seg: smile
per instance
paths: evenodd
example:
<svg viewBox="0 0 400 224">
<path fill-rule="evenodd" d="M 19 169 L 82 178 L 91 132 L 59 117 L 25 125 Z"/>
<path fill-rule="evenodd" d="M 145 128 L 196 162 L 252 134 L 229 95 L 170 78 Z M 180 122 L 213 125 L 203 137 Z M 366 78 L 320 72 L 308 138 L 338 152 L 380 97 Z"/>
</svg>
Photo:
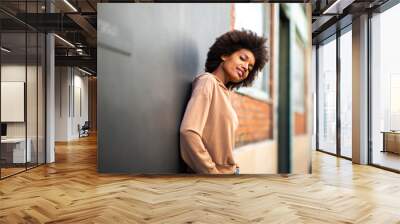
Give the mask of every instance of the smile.
<svg viewBox="0 0 400 224">
<path fill-rule="evenodd" d="M 242 78 L 244 77 L 244 72 L 242 70 L 238 69 L 237 68 L 237 73 L 241 79 Z"/>
</svg>

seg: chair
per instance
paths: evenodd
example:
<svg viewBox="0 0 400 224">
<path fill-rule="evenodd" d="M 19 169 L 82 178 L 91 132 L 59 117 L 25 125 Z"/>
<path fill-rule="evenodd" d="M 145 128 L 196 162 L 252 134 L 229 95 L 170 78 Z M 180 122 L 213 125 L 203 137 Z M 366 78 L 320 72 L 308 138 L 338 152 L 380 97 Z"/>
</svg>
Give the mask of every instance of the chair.
<svg viewBox="0 0 400 224">
<path fill-rule="evenodd" d="M 90 128 L 89 121 L 85 121 L 84 125 L 82 126 L 81 127 L 78 123 L 78 126 L 79 138 L 84 137 L 86 137 L 90 134 L 88 133 Z"/>
</svg>

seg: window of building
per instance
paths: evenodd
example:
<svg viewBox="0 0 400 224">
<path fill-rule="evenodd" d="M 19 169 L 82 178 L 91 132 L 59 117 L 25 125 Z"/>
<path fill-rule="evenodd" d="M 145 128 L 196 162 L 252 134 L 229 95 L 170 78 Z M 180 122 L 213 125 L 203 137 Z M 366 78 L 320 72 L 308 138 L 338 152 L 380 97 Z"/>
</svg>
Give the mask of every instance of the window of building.
<svg viewBox="0 0 400 224">
<path fill-rule="evenodd" d="M 270 31 L 269 33 L 270 26 L 268 21 L 270 20 L 269 5 L 257 3 L 252 4 L 244 3 L 235 3 L 234 6 L 235 17 L 234 22 L 234 29 L 240 30 L 243 29 L 251 30 L 259 35 L 267 38 L 267 46 L 269 45 L 270 35 Z M 263 70 L 259 72 L 251 87 L 242 87 L 237 90 L 240 94 L 241 93 L 252 96 L 254 98 L 262 100 L 267 100 L 270 98 L 269 89 L 269 63 L 267 63 L 263 69 Z"/>
<path fill-rule="evenodd" d="M 341 155 L 350 158 L 352 157 L 352 93 L 352 38 L 351 25 L 349 28 L 350 30 L 344 33 L 340 37 L 340 137 L 340 151 Z"/>
<path fill-rule="evenodd" d="M 328 152 L 336 154 L 336 84 L 336 35 L 331 38 L 324 43 L 320 44 L 318 50 L 318 98 L 318 136 L 318 149 Z"/>
<path fill-rule="evenodd" d="M 305 56 L 306 58 L 304 43 L 300 38 L 299 35 L 296 35 L 296 39 L 293 50 L 293 72 L 292 70 L 293 78 L 292 83 L 293 89 L 292 87 L 293 105 L 293 109 L 295 113 L 305 113 Z"/>
<path fill-rule="evenodd" d="M 371 109 L 370 113 L 372 142 L 372 163 L 381 166 L 396 170 L 400 170 L 400 102 L 399 98 L 400 94 L 400 64 L 398 58 L 398 52 L 400 52 L 400 46 L 398 42 L 400 35 L 396 28 L 400 19 L 400 6 L 399 4 L 381 13 L 373 15 L 371 19 L 371 61 L 371 100 L 370 98 Z"/>
</svg>

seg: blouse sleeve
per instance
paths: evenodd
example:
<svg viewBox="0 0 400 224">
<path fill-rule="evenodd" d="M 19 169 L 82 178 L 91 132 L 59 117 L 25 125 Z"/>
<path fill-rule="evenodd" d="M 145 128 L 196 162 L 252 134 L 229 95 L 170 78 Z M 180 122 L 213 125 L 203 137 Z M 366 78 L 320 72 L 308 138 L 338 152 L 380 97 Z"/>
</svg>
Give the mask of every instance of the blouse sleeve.
<svg viewBox="0 0 400 224">
<path fill-rule="evenodd" d="M 182 121 L 180 129 L 180 139 L 181 155 L 183 159 L 192 169 L 198 173 L 208 173 L 212 174 L 219 173 L 216 166 L 202 141 L 202 135 L 204 127 L 206 123 L 210 107 L 212 96 L 213 83 L 212 80 L 205 78 L 201 78 L 196 81 Z"/>
</svg>

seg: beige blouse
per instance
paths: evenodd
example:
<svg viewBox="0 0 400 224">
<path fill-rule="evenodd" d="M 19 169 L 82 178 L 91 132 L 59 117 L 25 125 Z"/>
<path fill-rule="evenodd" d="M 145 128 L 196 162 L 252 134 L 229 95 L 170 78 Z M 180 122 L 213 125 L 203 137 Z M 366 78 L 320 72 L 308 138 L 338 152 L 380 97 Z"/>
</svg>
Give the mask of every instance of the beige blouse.
<svg viewBox="0 0 400 224">
<path fill-rule="evenodd" d="M 188 166 L 198 173 L 209 174 L 232 174 L 237 166 L 233 157 L 233 153 L 235 132 L 239 123 L 236 113 L 232 107 L 230 95 L 231 91 L 227 89 L 223 83 L 214 75 L 210 73 L 204 73 L 197 76 L 192 83 L 192 94 L 187 106 L 180 128 L 180 144 L 181 156 Z"/>
</svg>

